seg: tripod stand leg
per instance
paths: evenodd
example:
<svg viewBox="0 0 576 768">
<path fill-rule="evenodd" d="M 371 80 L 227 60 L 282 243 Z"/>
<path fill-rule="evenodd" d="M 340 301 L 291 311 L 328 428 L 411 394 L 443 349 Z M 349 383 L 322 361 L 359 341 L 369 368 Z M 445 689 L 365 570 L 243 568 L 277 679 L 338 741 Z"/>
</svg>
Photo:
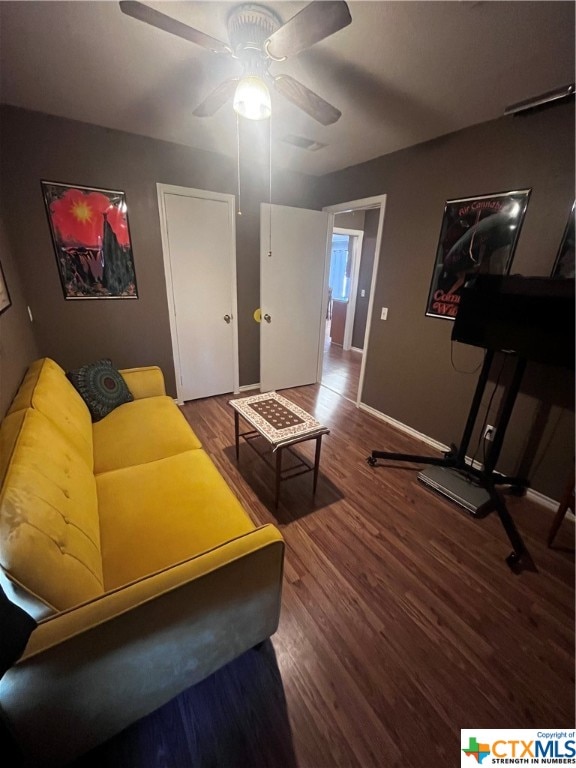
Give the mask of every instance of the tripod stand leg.
<svg viewBox="0 0 576 768">
<path fill-rule="evenodd" d="M 427 464 L 451 467 L 455 465 L 455 451 L 450 451 L 443 457 L 433 457 L 400 453 L 386 452 L 374 450 L 367 459 L 368 464 L 375 467 L 378 459 L 393 461 L 405 461 L 420 464 Z"/>
<path fill-rule="evenodd" d="M 508 537 L 513 547 L 513 551 L 506 558 L 506 564 L 514 571 L 519 571 L 529 562 L 533 567 L 533 563 L 527 550 L 523 540 L 508 510 L 504 501 L 495 489 L 494 484 L 490 479 L 485 484 L 490 495 L 491 501 L 498 515 Z"/>
</svg>

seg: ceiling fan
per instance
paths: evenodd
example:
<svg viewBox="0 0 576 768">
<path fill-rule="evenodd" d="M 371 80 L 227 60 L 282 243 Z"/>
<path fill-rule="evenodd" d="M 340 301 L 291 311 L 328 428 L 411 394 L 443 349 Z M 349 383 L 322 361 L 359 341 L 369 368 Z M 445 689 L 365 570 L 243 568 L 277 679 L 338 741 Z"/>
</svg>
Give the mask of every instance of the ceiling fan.
<svg viewBox="0 0 576 768">
<path fill-rule="evenodd" d="M 342 115 L 339 110 L 290 75 L 272 75 L 269 71 L 271 63 L 282 61 L 308 48 L 350 24 L 351 16 L 346 2 L 326 0 L 312 2 L 285 23 L 270 8 L 255 4 L 243 4 L 232 9 L 227 20 L 229 42 L 225 43 L 139 2 L 132 0 L 120 0 L 120 9 L 125 14 L 208 49 L 213 52 L 227 54 L 239 61 L 243 67 L 243 77 L 232 77 L 219 84 L 192 113 L 199 117 L 212 116 L 233 96 L 235 110 L 244 116 L 258 119 L 270 116 L 270 99 L 266 84 L 270 84 L 287 99 L 323 125 L 335 123 Z M 257 108 L 243 101 L 245 91 L 252 87 L 260 88 L 262 100 Z"/>
</svg>

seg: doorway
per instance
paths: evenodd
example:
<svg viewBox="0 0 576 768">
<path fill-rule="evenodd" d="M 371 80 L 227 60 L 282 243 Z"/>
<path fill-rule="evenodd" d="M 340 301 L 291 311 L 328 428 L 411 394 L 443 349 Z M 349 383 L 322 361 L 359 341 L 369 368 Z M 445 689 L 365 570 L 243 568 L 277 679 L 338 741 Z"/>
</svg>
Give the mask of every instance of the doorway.
<svg viewBox="0 0 576 768">
<path fill-rule="evenodd" d="M 370 274 L 370 282 L 362 301 L 365 321 L 359 342 L 355 342 L 353 328 L 351 346 L 355 345 L 364 350 L 356 390 L 351 399 L 357 405 L 361 404 L 362 390 L 376 275 L 378 265 L 383 226 L 385 195 L 382 195 L 326 207 L 321 211 L 266 204 L 261 204 L 260 267 L 261 312 L 263 321 L 260 325 L 260 391 L 276 390 L 313 383 L 321 383 L 324 359 L 331 241 L 335 214 L 375 209 L 375 236 L 374 259 Z M 354 325 L 359 315 L 358 301 Z"/>
<path fill-rule="evenodd" d="M 332 237 L 332 248 L 328 270 L 328 307 L 326 315 L 326 334 L 324 339 L 321 384 L 357 404 L 361 403 L 366 353 L 368 347 L 370 319 L 372 315 L 373 297 L 379 258 L 386 195 L 349 202 L 323 208 L 334 215 L 334 227 Z"/>
<path fill-rule="evenodd" d="M 352 337 L 357 299 L 359 270 L 361 262 L 364 232 L 360 229 L 353 229 L 336 226 L 339 217 L 335 215 L 331 243 L 328 284 L 329 300 L 327 329 L 333 343 L 338 345 L 345 350 L 349 350 L 352 344 Z"/>
<path fill-rule="evenodd" d="M 340 226 L 344 217 L 355 218 L 354 223 L 363 226 L 363 211 L 355 214 L 338 214 L 334 216 L 334 225 L 331 239 L 330 260 L 328 276 L 328 304 L 326 316 L 326 331 L 323 350 L 322 383 L 326 387 L 351 400 L 355 400 L 358 389 L 362 352 L 358 349 L 351 349 L 358 290 L 358 280 L 364 234 L 364 230 Z"/>
</svg>

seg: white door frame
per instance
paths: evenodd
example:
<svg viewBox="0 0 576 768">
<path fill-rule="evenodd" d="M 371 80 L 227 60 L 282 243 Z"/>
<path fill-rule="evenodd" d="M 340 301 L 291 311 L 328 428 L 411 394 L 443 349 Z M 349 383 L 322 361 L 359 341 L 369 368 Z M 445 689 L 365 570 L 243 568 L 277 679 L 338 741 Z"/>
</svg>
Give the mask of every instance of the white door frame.
<svg viewBox="0 0 576 768">
<path fill-rule="evenodd" d="M 343 350 L 350 350 L 351 346 L 355 313 L 356 309 L 358 284 L 364 231 L 347 228 L 334 227 L 332 233 L 348 235 L 354 237 L 354 247 L 352 257 L 352 270 L 350 288 L 350 296 L 347 309 L 343 345 Z"/>
<path fill-rule="evenodd" d="M 227 203 L 229 209 L 230 233 L 230 243 L 232 286 L 231 304 L 232 310 L 233 338 L 233 381 L 234 393 L 239 393 L 239 369 L 238 346 L 236 250 L 235 217 L 235 195 L 172 185 L 157 183 L 158 206 L 160 219 L 160 226 L 168 308 L 177 394 L 177 403 L 182 404 L 181 366 L 174 300 L 173 284 L 168 237 L 168 226 L 165 203 L 165 194 L 171 194 L 204 199 Z"/>
<path fill-rule="evenodd" d="M 334 214 L 339 213 L 370 208 L 379 208 L 379 219 L 375 247 L 374 263 L 372 273 L 366 326 L 358 391 L 356 401 L 357 408 L 363 403 L 362 398 L 366 362 L 369 344 L 370 328 L 373 309 L 376 280 L 379 263 L 387 194 L 380 195 L 324 207 L 323 210 Z M 318 367 L 321 373 L 321 360 Z"/>
</svg>

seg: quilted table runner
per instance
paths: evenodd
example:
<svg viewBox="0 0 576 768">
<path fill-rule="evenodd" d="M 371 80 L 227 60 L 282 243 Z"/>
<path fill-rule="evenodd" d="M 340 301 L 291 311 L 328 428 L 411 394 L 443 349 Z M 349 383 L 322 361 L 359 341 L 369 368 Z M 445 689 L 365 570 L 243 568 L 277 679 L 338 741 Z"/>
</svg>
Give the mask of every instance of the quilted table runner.
<svg viewBox="0 0 576 768">
<path fill-rule="evenodd" d="M 266 393 L 229 401 L 230 405 L 252 426 L 276 448 L 284 444 L 323 434 L 328 434 L 329 430 L 305 411 L 290 401 L 275 392 Z"/>
</svg>

